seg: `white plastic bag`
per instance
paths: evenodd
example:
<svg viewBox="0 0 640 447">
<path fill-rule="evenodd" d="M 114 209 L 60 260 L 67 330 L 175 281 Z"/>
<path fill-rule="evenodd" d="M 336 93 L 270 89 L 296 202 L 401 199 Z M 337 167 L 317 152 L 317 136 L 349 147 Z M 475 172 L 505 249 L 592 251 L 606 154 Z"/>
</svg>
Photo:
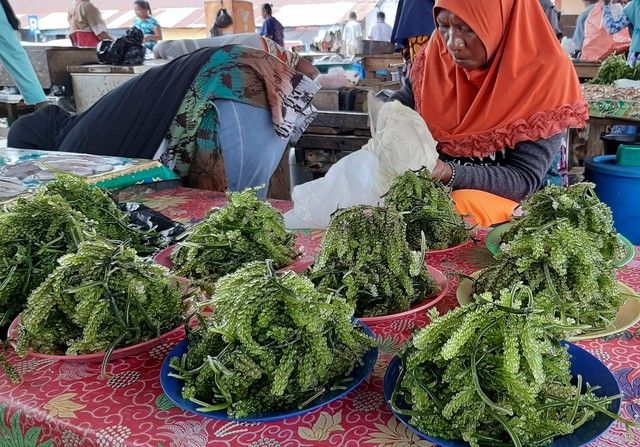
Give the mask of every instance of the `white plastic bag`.
<svg viewBox="0 0 640 447">
<path fill-rule="evenodd" d="M 294 209 L 285 214 L 285 226 L 289 229 L 298 229 L 302 228 L 315 229 L 324 229 L 328 227 L 331 215 L 337 210 L 358 205 L 377 205 L 380 199 L 381 194 L 379 190 L 379 162 L 375 155 L 370 152 L 359 150 L 343 158 L 330 168 L 325 177 L 295 187 L 292 194 Z"/>
<path fill-rule="evenodd" d="M 285 226 L 290 229 L 325 229 L 329 224 L 331 215 L 339 209 L 360 205 L 377 206 L 396 178 L 409 170 L 427 169 L 432 173 L 438 158 L 436 143 L 421 116 L 398 102 L 390 102 L 383 105 L 377 115 L 375 136 L 362 149 L 347 156 L 331 167 L 324 178 L 294 187 L 292 195 L 294 206 L 293 210 L 285 214 Z"/>
<path fill-rule="evenodd" d="M 358 76 L 353 72 L 347 72 L 341 67 L 334 67 L 329 70 L 327 74 L 321 74 L 314 80 L 325 89 L 335 90 L 347 87 L 352 87 L 358 80 Z"/>
<path fill-rule="evenodd" d="M 567 37 L 563 37 L 561 43 L 561 45 L 564 51 L 567 55 L 571 55 L 572 54 L 578 49 L 573 39 Z"/>
<path fill-rule="evenodd" d="M 416 112 L 397 101 L 385 103 L 379 111 L 375 120 L 375 135 L 363 149 L 372 152 L 378 158 L 380 165 L 380 189 L 382 196 L 387 192 L 397 177 L 410 170 L 427 169 L 430 173 L 434 169 L 438 158 L 437 143 L 433 138 L 423 118 Z"/>
</svg>

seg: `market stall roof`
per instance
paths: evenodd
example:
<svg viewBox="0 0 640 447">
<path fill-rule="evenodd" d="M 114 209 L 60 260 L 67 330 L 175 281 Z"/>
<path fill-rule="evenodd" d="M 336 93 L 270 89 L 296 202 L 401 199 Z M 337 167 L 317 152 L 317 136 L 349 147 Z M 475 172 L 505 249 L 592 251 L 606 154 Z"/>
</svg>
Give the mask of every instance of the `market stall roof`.
<svg viewBox="0 0 640 447">
<path fill-rule="evenodd" d="M 181 0 L 178 7 L 174 0 L 151 0 L 154 15 L 163 26 L 169 28 L 205 28 L 204 4 L 203 0 Z M 36 2 L 29 0 L 12 0 L 11 4 L 22 23 L 23 29 L 29 29 L 28 16 L 33 15 L 38 16 L 40 30 L 64 29 L 68 28 L 67 15 L 71 0 L 51 0 Z M 131 0 L 93 0 L 94 4 L 99 8 L 109 29 L 127 28 L 131 25 L 135 17 Z"/>
<path fill-rule="evenodd" d="M 350 12 L 355 11 L 360 19 L 364 19 L 376 6 L 380 2 L 372 0 L 358 1 L 322 0 L 318 1 L 304 0 L 272 0 L 273 10 L 273 15 L 286 27 L 319 26 L 327 26 L 339 24 L 346 21 Z M 262 20 L 260 16 L 260 4 L 255 7 L 256 24 L 261 24 Z"/>
<path fill-rule="evenodd" d="M 350 11 L 355 11 L 359 18 L 363 18 L 375 8 L 378 1 L 374 0 L 355 1 L 335 0 L 272 0 L 274 15 L 287 27 L 327 26 L 340 24 L 347 20 Z M 172 28 L 205 28 L 204 0 L 152 0 L 151 4 L 154 15 L 163 27 Z M 39 26 L 41 30 L 68 29 L 67 15 L 71 0 L 51 0 L 43 1 L 23 0 L 12 0 L 12 6 L 20 19 L 24 29 L 29 29 L 28 16 L 34 15 L 39 17 Z M 134 19 L 132 0 L 93 0 L 94 4 L 100 9 L 108 27 L 114 29 L 129 27 Z M 262 22 L 260 15 L 260 2 L 254 2 L 256 23 L 259 27 Z"/>
</svg>

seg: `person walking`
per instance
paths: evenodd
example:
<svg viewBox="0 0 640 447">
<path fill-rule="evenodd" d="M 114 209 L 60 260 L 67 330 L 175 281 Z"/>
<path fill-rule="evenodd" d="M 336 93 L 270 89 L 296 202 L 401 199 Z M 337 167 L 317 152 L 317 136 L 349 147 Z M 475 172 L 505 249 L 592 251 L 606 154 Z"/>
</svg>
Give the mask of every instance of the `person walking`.
<svg viewBox="0 0 640 447">
<path fill-rule="evenodd" d="M 46 96 L 40 84 L 26 52 L 20 43 L 16 33 L 20 28 L 20 22 L 7 0 L 0 0 L 0 62 L 6 69 L 14 80 L 23 97 L 25 103 L 31 105 L 36 105 L 39 107 L 47 105 Z"/>
<path fill-rule="evenodd" d="M 262 5 L 262 17 L 264 21 L 260 32 L 260 36 L 268 38 L 272 40 L 280 46 L 284 47 L 284 28 L 282 24 L 276 19 L 272 15 L 272 6 L 266 3 Z"/>
<path fill-rule="evenodd" d="M 362 52 L 362 45 L 363 33 L 361 25 L 357 20 L 357 15 L 353 10 L 349 15 L 349 20 L 346 24 L 343 31 L 343 39 L 345 46 L 345 55 L 348 57 L 352 57 Z"/>
</svg>

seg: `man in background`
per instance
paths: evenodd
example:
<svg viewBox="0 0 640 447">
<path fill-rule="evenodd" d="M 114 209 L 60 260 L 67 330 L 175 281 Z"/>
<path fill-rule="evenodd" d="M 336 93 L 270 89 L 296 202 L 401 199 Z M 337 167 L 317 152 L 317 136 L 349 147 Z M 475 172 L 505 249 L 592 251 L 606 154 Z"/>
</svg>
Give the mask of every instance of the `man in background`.
<svg viewBox="0 0 640 447">
<path fill-rule="evenodd" d="M 31 105 L 37 105 L 39 108 L 47 105 L 46 97 L 26 52 L 20 43 L 16 33 L 20 28 L 20 22 L 8 2 L 8 0 L 0 0 L 0 61 L 14 80 L 23 97 L 25 103 Z"/>
<path fill-rule="evenodd" d="M 386 17 L 384 12 L 381 11 L 377 13 L 377 23 L 372 27 L 368 36 L 369 40 L 378 41 L 390 42 L 391 40 L 393 29 L 390 25 L 385 22 Z"/>
<path fill-rule="evenodd" d="M 363 33 L 361 25 L 357 20 L 357 15 L 353 10 L 349 15 L 349 20 L 346 24 L 343 31 L 343 39 L 345 46 L 345 55 L 348 57 L 352 57 L 362 52 L 362 45 Z"/>
</svg>

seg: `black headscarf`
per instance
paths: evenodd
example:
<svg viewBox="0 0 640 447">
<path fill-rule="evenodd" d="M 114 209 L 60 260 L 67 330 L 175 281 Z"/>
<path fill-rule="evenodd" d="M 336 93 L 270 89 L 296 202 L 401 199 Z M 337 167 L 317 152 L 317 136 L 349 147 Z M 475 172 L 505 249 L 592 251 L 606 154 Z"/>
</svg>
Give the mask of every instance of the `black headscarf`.
<svg viewBox="0 0 640 447">
<path fill-rule="evenodd" d="M 8 1 L 9 0 L 0 0 L 0 3 L 10 24 L 14 30 L 19 30 L 21 26 L 20 20 L 19 20 Z"/>
<path fill-rule="evenodd" d="M 163 66 L 156 67 L 122 85 L 105 96 L 90 109 L 79 115 L 72 117 L 57 107 L 49 107 L 19 119 L 10 128 L 8 139 L 9 147 L 29 149 L 37 149 L 150 159 L 154 156 L 166 135 L 186 93 L 203 64 L 207 62 L 215 48 L 206 48 L 177 59 Z"/>
</svg>

